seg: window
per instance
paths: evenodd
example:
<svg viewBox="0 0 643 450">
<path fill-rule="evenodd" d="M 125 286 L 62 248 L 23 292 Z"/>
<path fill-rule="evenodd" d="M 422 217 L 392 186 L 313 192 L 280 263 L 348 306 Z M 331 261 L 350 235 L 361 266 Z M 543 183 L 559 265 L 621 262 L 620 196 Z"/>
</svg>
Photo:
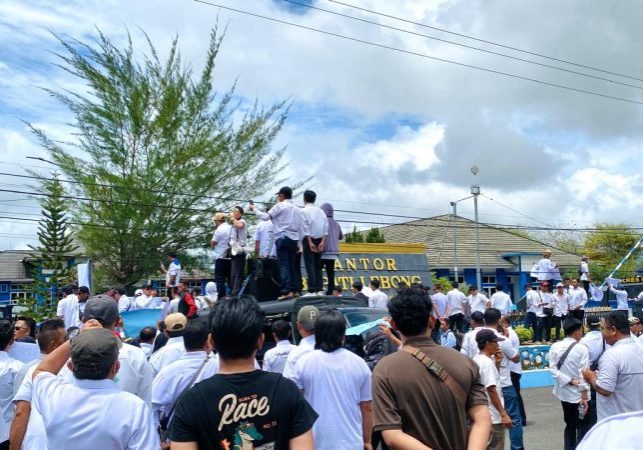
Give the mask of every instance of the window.
<svg viewBox="0 0 643 450">
<path fill-rule="evenodd" d="M 464 276 L 459 274 L 458 277 L 457 281 L 459 284 L 463 284 L 465 283 L 465 279 Z M 449 280 L 452 282 L 457 280 L 453 279 L 455 278 L 452 274 L 449 278 Z"/>
<path fill-rule="evenodd" d="M 1 284 L 0 287 L 0 293 L 7 293 L 9 290 L 9 285 L 5 284 Z"/>
<path fill-rule="evenodd" d="M 482 283 L 485 284 L 496 284 L 496 276 L 494 275 L 482 275 Z"/>
</svg>

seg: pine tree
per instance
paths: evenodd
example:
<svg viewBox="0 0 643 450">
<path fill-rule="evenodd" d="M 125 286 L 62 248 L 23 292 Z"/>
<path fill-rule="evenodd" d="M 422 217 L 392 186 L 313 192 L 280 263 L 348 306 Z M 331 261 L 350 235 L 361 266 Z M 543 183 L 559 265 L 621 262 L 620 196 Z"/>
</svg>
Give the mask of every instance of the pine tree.
<svg viewBox="0 0 643 450">
<path fill-rule="evenodd" d="M 30 297 L 18 303 L 29 310 L 23 313 L 39 320 L 48 317 L 55 316 L 59 292 L 63 285 L 69 284 L 72 280 L 72 272 L 73 268 L 69 263 L 70 256 L 78 250 L 72 239 L 71 227 L 66 218 L 67 206 L 64 187 L 56 174 L 52 179 L 43 180 L 39 189 L 47 195 L 40 200 L 43 218 L 38 227 L 38 246 L 29 246 L 33 251 L 32 256 L 36 262 L 31 269 L 31 273 L 34 280 L 33 289 Z"/>
<path fill-rule="evenodd" d="M 345 237 L 345 242 L 348 243 L 363 243 L 364 241 L 364 236 L 359 232 L 355 226 L 354 226 L 353 230 L 347 233 Z"/>
<path fill-rule="evenodd" d="M 370 243 L 385 243 L 385 239 L 379 228 L 375 227 L 374 227 L 370 229 L 366 235 L 365 242 Z"/>
</svg>

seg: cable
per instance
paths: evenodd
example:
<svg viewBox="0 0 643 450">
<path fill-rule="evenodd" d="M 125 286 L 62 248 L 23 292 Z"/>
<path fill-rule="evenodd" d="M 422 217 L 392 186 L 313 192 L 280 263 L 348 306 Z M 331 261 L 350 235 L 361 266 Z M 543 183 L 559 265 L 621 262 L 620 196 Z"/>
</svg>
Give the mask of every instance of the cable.
<svg viewBox="0 0 643 450">
<path fill-rule="evenodd" d="M 638 81 L 643 81 L 643 78 L 640 78 L 603 69 L 559 58 L 549 56 L 539 53 L 522 49 L 515 47 L 479 38 L 461 33 L 454 32 L 447 29 L 436 27 L 387 14 L 335 0 L 328 0 L 328 1 L 361 11 L 389 18 L 411 24 L 435 30 L 484 43 L 519 52 L 546 59 L 600 72 Z"/>
<path fill-rule="evenodd" d="M 286 25 L 331 36 L 367 45 L 427 59 L 433 60 L 503 76 L 561 89 L 634 104 L 643 105 L 643 101 L 634 100 L 601 93 L 545 81 L 488 68 L 438 57 L 373 42 L 299 24 L 230 7 L 202 0 L 194 0 L 195 2 L 243 14 Z"/>
<path fill-rule="evenodd" d="M 607 82 L 637 89 L 643 90 L 642 86 L 635 85 L 614 80 L 607 78 L 576 71 L 514 56 L 465 44 L 447 40 L 445 39 L 391 26 L 349 15 L 292 0 L 282 0 L 288 3 L 338 16 L 392 30 L 437 41 L 448 44 L 457 46 L 514 60 L 547 68 Z"/>
<path fill-rule="evenodd" d="M 486 195 L 481 193 L 480 195 L 494 203 L 495 203 L 518 214 L 533 221 L 537 222 L 544 225 L 548 227 L 552 227 L 550 224 L 543 222 L 539 220 L 526 215 L 512 208 L 497 201 L 490 197 L 486 196 Z"/>
</svg>

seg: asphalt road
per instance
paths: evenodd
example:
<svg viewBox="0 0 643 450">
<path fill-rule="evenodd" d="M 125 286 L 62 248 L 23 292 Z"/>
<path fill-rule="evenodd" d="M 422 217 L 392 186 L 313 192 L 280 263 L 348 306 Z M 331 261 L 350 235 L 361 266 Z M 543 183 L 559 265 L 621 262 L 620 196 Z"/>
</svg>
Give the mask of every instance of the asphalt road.
<svg viewBox="0 0 643 450">
<path fill-rule="evenodd" d="M 563 436 L 564 424 L 561 403 L 552 395 L 552 387 L 546 387 L 544 388 L 537 388 L 523 389 L 521 392 L 526 409 L 527 421 L 527 427 L 523 427 L 523 440 L 525 449 L 532 449 L 563 450 Z M 506 436 L 506 449 L 510 449 L 508 435 Z"/>
</svg>

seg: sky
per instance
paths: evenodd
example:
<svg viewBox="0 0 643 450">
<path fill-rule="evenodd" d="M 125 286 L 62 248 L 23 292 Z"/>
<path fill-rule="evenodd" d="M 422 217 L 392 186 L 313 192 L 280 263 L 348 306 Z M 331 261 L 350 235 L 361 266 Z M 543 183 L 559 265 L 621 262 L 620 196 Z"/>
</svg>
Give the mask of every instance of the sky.
<svg viewBox="0 0 643 450">
<path fill-rule="evenodd" d="M 24 124 L 27 120 L 59 139 L 69 138 L 69 113 L 42 89 L 86 89 L 57 65 L 56 53 L 62 50 L 52 33 L 85 41 L 94 39 L 98 28 L 115 42 L 125 42 L 129 30 L 137 50 L 144 51 L 143 29 L 162 55 L 176 34 L 184 60 L 197 72 L 203 63 L 210 31 L 217 23 L 227 31 L 215 70 L 215 87 L 224 92 L 236 81 L 239 100 L 269 105 L 289 98 L 294 102 L 288 119 L 274 147 L 286 146 L 287 173 L 282 174 L 292 183 L 312 177 L 306 187 L 316 190 L 319 202 L 329 202 L 343 212 L 336 214 L 346 228 L 356 223 L 360 228 L 406 220 L 402 217 L 362 215 L 359 211 L 409 217 L 427 217 L 450 213 L 450 202 L 469 196 L 471 184 L 481 185 L 480 220 L 489 223 L 586 229 L 596 222 L 623 222 L 643 228 L 642 210 L 643 76 L 643 12 L 638 2 L 566 1 L 525 2 L 486 0 L 398 0 L 391 2 L 368 0 L 295 0 L 300 3 L 364 20 L 359 21 L 282 0 L 211 0 L 221 5 L 377 44 L 369 45 L 230 11 L 190 0 L 38 0 L 0 1 L 0 154 L 0 249 L 24 248 L 34 242 L 39 210 L 35 199 L 5 190 L 30 190 L 24 179 L 8 176 L 31 170 L 47 175 L 53 168 L 26 156 L 47 157 Z M 459 202 L 458 214 L 473 218 L 472 200 Z M 457 43 L 539 63 L 533 64 L 453 44 Z M 346 4 L 377 11 L 380 15 L 358 10 Z M 589 91 L 621 100 L 578 92 Z M 574 90 L 558 88 L 544 83 L 566 86 Z"/>
</svg>

